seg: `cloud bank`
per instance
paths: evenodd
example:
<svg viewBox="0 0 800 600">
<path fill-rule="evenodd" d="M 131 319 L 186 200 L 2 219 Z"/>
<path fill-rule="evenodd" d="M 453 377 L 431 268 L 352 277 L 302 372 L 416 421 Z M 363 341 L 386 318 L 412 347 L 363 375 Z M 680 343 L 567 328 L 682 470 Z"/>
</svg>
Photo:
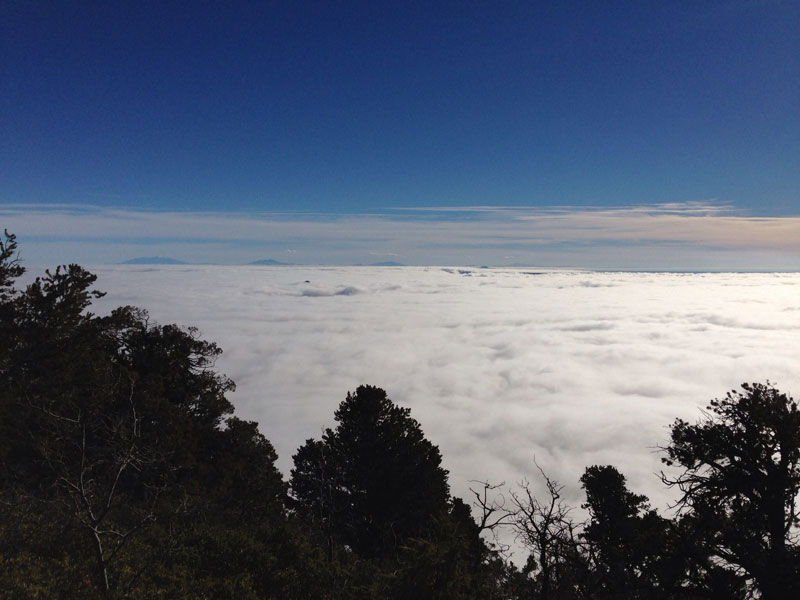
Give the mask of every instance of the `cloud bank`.
<svg viewBox="0 0 800 600">
<path fill-rule="evenodd" d="M 102 311 L 124 303 L 147 307 L 155 321 L 199 326 L 204 337 L 218 342 L 225 351 L 217 366 L 238 384 L 232 398 L 241 417 L 257 420 L 280 454 L 279 465 L 288 474 L 292 455 L 307 437 L 318 437 L 347 391 L 364 382 L 384 387 L 395 402 L 411 408 L 429 438 L 440 446 L 455 494 L 466 496 L 471 479 L 517 482 L 525 476 L 535 479 L 532 457 L 552 476 L 566 484 L 570 501 L 581 502 L 578 478 L 589 464 L 614 464 L 628 476 L 632 489 L 650 496 L 655 506 L 663 508 L 670 498 L 654 475 L 661 467 L 656 446 L 666 444 L 669 424 L 677 417 L 696 420 L 701 405 L 746 381 L 769 381 L 800 397 L 800 274 L 669 274 L 501 269 L 452 269 L 432 268 L 119 266 L 98 268 L 98 288 L 109 292 L 96 307 Z"/>
<path fill-rule="evenodd" d="M 92 207 L 7 205 L 0 208 L 2 225 L 17 234 L 31 261 L 41 264 L 67 260 L 85 263 L 117 262 L 143 255 L 169 256 L 193 263 L 243 263 L 265 258 L 308 264 L 352 264 L 373 262 L 375 256 L 388 256 L 407 264 L 527 264 L 549 266 L 651 270 L 797 270 L 800 253 L 800 217 L 751 217 L 712 203 L 687 203 L 619 208 L 529 208 L 491 207 L 400 209 L 379 214 L 315 215 L 311 214 L 159 212 Z"/>
</svg>

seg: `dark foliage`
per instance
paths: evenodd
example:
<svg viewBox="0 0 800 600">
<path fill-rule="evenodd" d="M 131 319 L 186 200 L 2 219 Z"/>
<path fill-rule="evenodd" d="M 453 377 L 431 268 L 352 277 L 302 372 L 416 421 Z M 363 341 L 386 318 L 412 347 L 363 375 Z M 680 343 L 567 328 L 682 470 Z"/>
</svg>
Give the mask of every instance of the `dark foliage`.
<svg viewBox="0 0 800 600">
<path fill-rule="evenodd" d="M 395 556 L 407 539 L 427 535 L 434 518 L 447 512 L 449 493 L 446 471 L 441 468 L 441 457 L 437 448 L 425 439 L 419 424 L 409 416 L 409 410 L 394 405 L 383 390 L 370 386 L 360 386 L 354 394 L 349 394 L 333 415 L 338 424 L 335 430 L 325 430 L 321 441 L 309 440 L 296 453 L 291 485 L 298 511 L 317 521 L 327 535 L 350 547 L 359 555 L 370 558 Z"/>
<path fill-rule="evenodd" d="M 228 540 L 249 538 L 263 556 L 273 553 L 253 531 L 267 537 L 284 525 L 284 484 L 274 464 L 275 452 L 254 424 L 231 417 L 233 409 L 225 394 L 234 388 L 232 382 L 212 370 L 220 350 L 214 344 L 198 339 L 195 331 L 150 324 L 145 312 L 125 306 L 102 318 L 85 311 L 100 294 L 90 289 L 96 278 L 75 264 L 47 273 L 22 290 L 14 289 L 14 279 L 23 273 L 15 258 L 15 239 L 9 235 L 0 249 L 0 324 L 3 334 L 0 398 L 0 510 L 2 522 L 0 533 L 0 587 L 20 597 L 53 597 L 56 588 L 60 597 L 139 595 L 144 589 L 178 578 L 197 582 L 198 561 L 185 561 L 187 547 L 207 544 L 222 527 L 230 527 Z M 257 590 L 260 582 L 248 576 L 241 580 Z M 229 575 L 242 571 L 240 566 L 228 570 Z"/>
<path fill-rule="evenodd" d="M 743 575 L 753 583 L 764 599 L 800 597 L 800 554 L 798 550 L 798 493 L 800 489 L 800 413 L 793 399 L 768 384 L 744 384 L 741 391 L 732 391 L 724 398 L 711 401 L 703 420 L 694 425 L 678 419 L 671 427 L 671 443 L 666 449 L 665 464 L 682 466 L 683 470 L 677 477 L 663 476 L 665 483 L 678 488 L 682 495 L 678 504 L 690 515 L 694 531 L 711 558 L 726 566 L 732 574 Z"/>
<path fill-rule="evenodd" d="M 669 522 L 650 509 L 647 497 L 628 491 L 625 477 L 614 466 L 593 466 L 586 469 L 580 481 L 586 493 L 585 507 L 589 512 L 589 519 L 582 534 L 591 563 L 594 596 L 598 598 L 671 598 L 680 580 L 680 563 L 671 551 Z"/>
<path fill-rule="evenodd" d="M 380 572 L 380 597 L 399 598 L 491 598 L 495 592 L 487 566 L 491 556 L 467 507 L 461 500 L 450 498 L 446 471 L 441 467 L 441 457 L 437 448 L 425 438 L 418 422 L 411 418 L 409 409 L 396 406 L 381 388 L 361 386 L 344 400 L 334 414 L 337 426 L 324 432 L 321 440 L 308 440 L 296 453 L 291 474 L 292 505 L 297 518 L 307 524 L 314 539 L 326 551 L 331 568 L 345 556 L 354 557 Z"/>
</svg>

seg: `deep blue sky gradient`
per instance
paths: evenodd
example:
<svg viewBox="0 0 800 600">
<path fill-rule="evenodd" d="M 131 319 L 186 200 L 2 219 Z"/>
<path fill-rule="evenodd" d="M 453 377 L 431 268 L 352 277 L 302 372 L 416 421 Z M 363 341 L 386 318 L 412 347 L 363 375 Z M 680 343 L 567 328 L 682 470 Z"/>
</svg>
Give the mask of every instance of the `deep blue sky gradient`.
<svg viewBox="0 0 800 600">
<path fill-rule="evenodd" d="M 379 212 L 391 207 L 446 206 L 619 206 L 714 199 L 758 215 L 800 215 L 800 2 L 493 2 L 260 2 L 256 3 L 162 2 L 6 2 L 0 4 L 0 203 L 62 203 L 163 210 L 335 212 Z"/>
</svg>

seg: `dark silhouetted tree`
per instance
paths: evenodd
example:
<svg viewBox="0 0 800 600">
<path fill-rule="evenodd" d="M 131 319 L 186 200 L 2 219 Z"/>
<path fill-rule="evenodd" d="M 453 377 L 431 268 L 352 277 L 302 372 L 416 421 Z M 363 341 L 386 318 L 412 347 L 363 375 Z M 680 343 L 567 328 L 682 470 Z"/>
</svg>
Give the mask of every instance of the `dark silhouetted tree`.
<svg viewBox="0 0 800 600">
<path fill-rule="evenodd" d="M 586 495 L 586 503 L 582 506 L 589 511 L 589 517 L 581 536 L 585 542 L 595 582 L 593 596 L 599 598 L 669 598 L 680 588 L 682 576 L 682 563 L 669 550 L 670 538 L 670 523 L 649 507 L 647 497 L 628 491 L 625 477 L 615 467 L 609 466 L 589 466 L 580 480 Z"/>
<path fill-rule="evenodd" d="M 359 386 L 354 394 L 349 394 L 335 412 L 336 428 L 325 430 L 321 441 L 309 440 L 296 452 L 291 477 L 291 489 L 298 511 L 315 522 L 331 545 L 334 541 L 344 544 L 363 557 L 395 557 L 403 543 L 413 537 L 427 537 L 435 517 L 448 512 L 449 490 L 446 471 L 441 467 L 441 457 L 437 448 L 425 438 L 418 422 L 410 417 L 410 409 L 395 406 L 382 389 L 370 386 Z"/>
<path fill-rule="evenodd" d="M 568 505 L 562 497 L 563 485 L 551 478 L 536 464 L 544 482 L 546 493 L 543 497 L 535 495 L 529 483 L 523 481 L 520 491 L 512 491 L 509 512 L 513 529 L 519 542 L 531 553 L 524 571 L 532 576 L 537 598 L 543 600 L 567 600 L 580 597 L 585 586 L 586 564 L 578 539 L 579 527 L 571 517 L 572 507 Z"/>
<path fill-rule="evenodd" d="M 91 289 L 96 277 L 78 266 L 58 267 L 19 291 L 13 281 L 24 272 L 16 259 L 14 238 L 8 234 L 0 247 L 0 326 L 4 335 L 0 358 L 0 587 L 11 597 L 140 597 L 166 594 L 173 597 L 280 597 L 288 589 L 304 588 L 296 570 L 303 561 L 288 564 L 278 556 L 285 551 L 307 556 L 301 537 L 286 535 L 284 502 L 286 487 L 275 466 L 275 451 L 254 424 L 231 416 L 233 408 L 226 396 L 234 383 L 213 370 L 220 349 L 197 337 L 196 330 L 150 324 L 146 312 L 125 306 L 102 318 L 87 311 L 93 299 L 102 295 Z M 264 560 L 279 566 L 265 571 Z M 254 549 L 244 559 L 241 548 Z"/>
<path fill-rule="evenodd" d="M 681 494 L 678 504 L 691 518 L 692 529 L 703 542 L 712 560 L 735 573 L 742 573 L 752 581 L 762 597 L 767 600 L 800 597 L 800 556 L 798 546 L 798 493 L 800 489 L 800 414 L 793 399 L 769 384 L 743 384 L 742 391 L 731 391 L 725 398 L 712 400 L 702 420 L 693 425 L 679 419 L 671 426 L 671 442 L 665 449 L 664 463 L 681 467 L 682 471 L 677 476 L 661 475 L 664 482 L 679 489 Z"/>
<path fill-rule="evenodd" d="M 335 412 L 336 429 L 325 429 L 321 440 L 308 440 L 295 455 L 290 484 L 296 520 L 306 524 L 319 547 L 323 548 L 328 559 L 327 586 L 335 597 L 353 597 L 398 599 L 425 598 L 446 600 L 500 598 L 498 585 L 505 573 L 502 564 L 480 537 L 481 527 L 473 520 L 470 507 L 458 498 L 450 498 L 446 471 L 442 467 L 438 448 L 426 439 L 418 422 L 411 417 L 409 409 L 396 406 L 381 388 L 361 385 L 343 401 Z"/>
</svg>

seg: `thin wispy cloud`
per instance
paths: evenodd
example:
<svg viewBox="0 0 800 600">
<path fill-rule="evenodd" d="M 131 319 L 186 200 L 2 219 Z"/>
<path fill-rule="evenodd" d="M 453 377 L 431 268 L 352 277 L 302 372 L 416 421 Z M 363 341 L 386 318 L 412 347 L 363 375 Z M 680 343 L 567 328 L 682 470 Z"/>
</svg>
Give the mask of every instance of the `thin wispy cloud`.
<svg viewBox="0 0 800 600">
<path fill-rule="evenodd" d="M 800 216 L 760 217 L 745 215 L 731 207 L 711 202 L 607 208 L 563 207 L 535 208 L 477 206 L 391 210 L 380 213 L 345 214 L 142 211 L 94 207 L 5 205 L 0 210 L 3 225 L 20 236 L 34 238 L 27 250 L 44 262 L 49 254 L 67 256 L 77 248 L 82 248 L 75 261 L 102 262 L 112 256 L 124 260 L 132 245 L 151 245 L 162 255 L 167 251 L 181 254 L 175 257 L 192 262 L 243 262 L 264 257 L 256 253 L 295 249 L 298 261 L 313 263 L 357 263 L 372 255 L 403 256 L 413 264 L 466 264 L 457 258 L 472 258 L 472 262 L 496 264 L 512 251 L 531 264 L 595 268 L 686 269 L 692 258 L 699 259 L 699 270 L 709 261 L 715 269 L 795 269 L 800 252 Z M 672 246 L 670 252 L 663 252 L 663 245 Z"/>
</svg>

